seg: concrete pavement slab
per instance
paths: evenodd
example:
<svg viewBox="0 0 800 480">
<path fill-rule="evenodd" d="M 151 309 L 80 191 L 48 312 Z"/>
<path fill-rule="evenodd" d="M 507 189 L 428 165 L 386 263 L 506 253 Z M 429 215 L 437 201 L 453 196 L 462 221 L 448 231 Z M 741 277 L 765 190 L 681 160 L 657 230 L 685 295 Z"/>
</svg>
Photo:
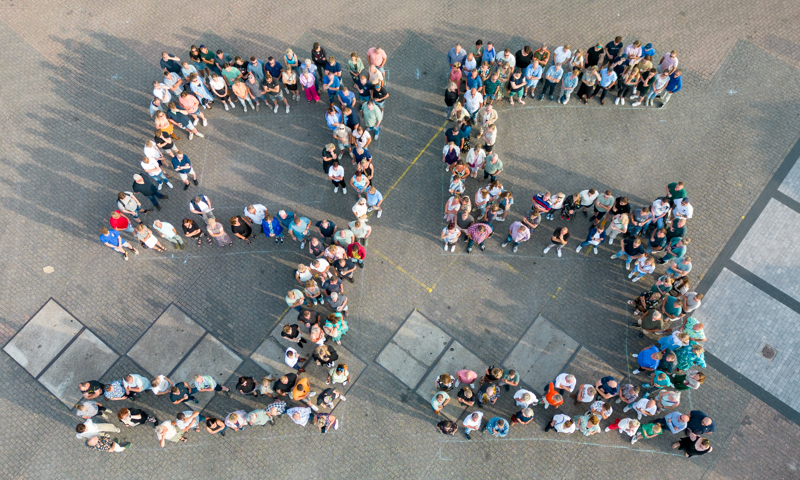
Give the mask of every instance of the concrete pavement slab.
<svg viewBox="0 0 800 480">
<path fill-rule="evenodd" d="M 88 380 L 98 380 L 117 360 L 119 356 L 99 338 L 86 328 L 44 372 L 38 380 L 70 409 L 81 397 L 76 384 Z"/>
<path fill-rule="evenodd" d="M 31 319 L 4 348 L 4 351 L 12 357 L 32 375 L 36 378 L 43 371 L 82 329 L 83 325 L 55 301 L 51 299 Z"/>
<path fill-rule="evenodd" d="M 416 391 L 426 402 L 430 402 L 436 393 L 435 382 L 440 375 L 445 373 L 455 376 L 458 370 L 466 369 L 481 372 L 485 369 L 486 363 L 458 342 L 453 341 L 439 360 L 431 369 L 419 386 Z M 450 403 L 441 410 L 443 415 L 454 421 L 460 417 L 465 408 L 455 397 L 462 386 L 449 392 L 451 399 Z M 477 391 L 477 385 L 473 391 Z"/>
<path fill-rule="evenodd" d="M 210 375 L 221 385 L 225 384 L 242 361 L 238 355 L 211 335 L 206 335 L 175 370 L 170 377 L 175 382 L 185 381 L 191 384 L 195 374 Z M 189 404 L 193 408 L 201 409 L 213 398 L 214 392 L 204 392 L 196 394 L 199 404 Z"/>
<path fill-rule="evenodd" d="M 129 351 L 128 356 L 140 365 L 153 376 L 162 374 L 167 375 L 172 371 L 204 334 L 205 330 L 175 305 L 170 305 Z"/>
</svg>

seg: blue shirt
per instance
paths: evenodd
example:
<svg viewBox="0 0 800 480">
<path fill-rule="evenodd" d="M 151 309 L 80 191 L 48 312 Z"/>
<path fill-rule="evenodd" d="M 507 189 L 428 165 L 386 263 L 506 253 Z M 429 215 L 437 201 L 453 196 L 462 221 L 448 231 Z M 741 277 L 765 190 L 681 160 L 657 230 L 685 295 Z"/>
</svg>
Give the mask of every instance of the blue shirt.
<svg viewBox="0 0 800 480">
<path fill-rule="evenodd" d="M 323 84 L 328 86 L 328 91 L 327 89 L 329 95 L 336 95 L 338 91 L 330 89 L 336 88 L 337 90 L 340 86 L 340 78 L 336 76 L 330 77 L 327 76 Z"/>
<path fill-rule="evenodd" d="M 368 206 L 374 206 L 381 202 L 383 198 L 382 194 L 376 189 L 374 194 L 367 192 L 366 197 Z"/>
<path fill-rule="evenodd" d="M 104 243 L 108 243 L 116 247 L 122 246 L 122 241 L 119 232 L 110 229 L 108 235 L 100 235 L 100 241 Z"/>
<path fill-rule="evenodd" d="M 357 163 L 364 159 L 368 159 L 371 160 L 372 158 L 370 152 L 365 148 L 363 148 L 363 151 L 360 155 L 355 148 L 353 151 L 353 156 Z"/>
<path fill-rule="evenodd" d="M 171 59 L 166 61 L 162 58 L 160 61 L 161 70 L 165 69 L 173 73 L 181 73 L 181 65 L 176 61 Z M 169 56 L 174 57 L 172 54 L 168 54 Z"/>
<path fill-rule="evenodd" d="M 461 137 L 462 139 L 461 131 L 457 129 L 454 133 L 453 129 L 448 129 L 445 134 L 446 142 L 453 142 L 460 147 Z"/>
<path fill-rule="evenodd" d="M 562 77 L 563 73 L 563 69 L 560 68 L 557 70 L 554 64 L 553 66 L 549 67 L 547 71 L 546 76 L 552 77 L 553 78 L 557 81 L 559 81 Z"/>
<path fill-rule="evenodd" d="M 455 47 L 450 49 L 447 55 L 447 59 L 450 66 L 454 65 L 457 62 L 463 66 L 465 60 L 467 56 L 467 52 L 462 48 L 457 54 Z"/>
<path fill-rule="evenodd" d="M 653 359 L 650 355 L 659 351 L 658 347 L 654 345 L 645 350 L 641 351 L 637 357 L 638 364 L 642 367 L 651 369 L 655 370 L 659 363 L 659 360 Z"/>
<path fill-rule="evenodd" d="M 352 107 L 355 100 L 355 95 L 354 93 L 349 91 L 345 95 L 341 90 L 337 92 L 338 96 L 343 105 L 353 108 Z"/>
<path fill-rule="evenodd" d="M 486 431 L 496 436 L 500 437 L 504 437 L 508 434 L 509 430 L 509 421 L 505 419 L 503 428 L 497 431 L 495 429 L 500 419 L 502 418 L 498 417 L 494 417 L 487 423 L 486 427 Z"/>
<path fill-rule="evenodd" d="M 277 61 L 274 61 L 274 65 L 270 66 L 268 62 L 264 64 L 264 70 L 270 73 L 271 76 L 276 79 L 279 79 L 283 68 L 281 64 Z"/>
<path fill-rule="evenodd" d="M 340 73 L 342 70 L 340 64 L 336 61 L 332 66 L 329 62 L 325 64 L 325 68 L 324 68 L 326 73 L 329 72 L 336 74 L 336 73 Z"/>
<path fill-rule="evenodd" d="M 673 73 L 668 84 L 666 88 L 668 92 L 675 93 L 682 89 L 682 76 L 675 76 L 675 73 Z"/>
<path fill-rule="evenodd" d="M 471 75 L 466 79 L 467 87 L 469 89 L 474 88 L 479 89 L 483 86 L 483 82 L 479 75 L 473 78 Z"/>
<path fill-rule="evenodd" d="M 264 62 L 259 59 L 256 59 L 257 65 L 253 65 L 250 61 L 248 64 L 247 71 L 253 74 L 258 80 L 263 81 L 265 78 L 264 69 L 265 71 L 264 65 L 265 66 Z"/>
<path fill-rule="evenodd" d="M 611 376 L 607 376 L 602 378 L 601 378 L 600 382 L 603 389 L 605 393 L 613 396 L 617 394 L 619 390 L 618 385 L 614 387 L 609 386 L 609 382 L 616 380 Z"/>
<path fill-rule="evenodd" d="M 303 233 L 310 223 L 309 219 L 305 217 L 300 217 L 300 223 L 296 225 L 293 221 L 290 225 L 289 223 L 288 229 L 299 239 L 306 237 Z"/>
<path fill-rule="evenodd" d="M 176 156 L 171 158 L 172 166 L 173 164 L 173 169 L 177 171 L 178 167 L 182 167 L 189 166 L 191 169 L 191 164 L 187 154 L 183 154 L 183 160 L 179 160 Z M 187 174 L 190 169 L 183 169 L 177 172 Z"/>
<path fill-rule="evenodd" d="M 288 228 L 291 223 L 293 223 L 294 218 L 294 214 L 293 212 L 285 211 L 286 215 L 285 219 L 278 217 L 278 218 L 280 222 L 284 228 Z"/>
<path fill-rule="evenodd" d="M 656 51 L 655 53 L 654 47 L 653 49 L 652 46 L 648 49 L 645 45 L 643 48 L 642 46 L 642 57 L 649 56 L 647 55 L 654 56 L 655 56 Z"/>
<path fill-rule="evenodd" d="M 273 217 L 271 222 L 262 221 L 262 227 L 263 233 L 267 236 L 273 235 L 280 236 L 283 231 L 283 227 L 280 222 L 278 217 Z"/>
<path fill-rule="evenodd" d="M 609 68 L 603 68 L 600 73 L 601 77 L 600 83 L 601 87 L 607 87 L 613 82 L 617 80 L 617 75 L 612 69 L 609 73 Z"/>
<path fill-rule="evenodd" d="M 483 54 L 482 57 L 482 61 L 486 61 L 490 64 L 491 64 L 495 61 L 496 57 L 496 51 L 494 48 L 491 50 L 486 49 Z"/>
<path fill-rule="evenodd" d="M 191 120 L 184 114 L 177 110 L 174 112 L 168 109 L 166 113 L 168 119 L 172 120 L 180 124 L 181 126 L 186 127 L 191 123 Z"/>
<path fill-rule="evenodd" d="M 542 69 L 541 65 L 537 65 L 535 70 L 533 64 L 530 64 L 525 70 L 524 74 L 527 80 L 527 86 L 533 86 L 534 82 L 538 82 L 542 75 Z M 539 77 L 536 79 L 532 79 L 529 77 Z"/>
</svg>

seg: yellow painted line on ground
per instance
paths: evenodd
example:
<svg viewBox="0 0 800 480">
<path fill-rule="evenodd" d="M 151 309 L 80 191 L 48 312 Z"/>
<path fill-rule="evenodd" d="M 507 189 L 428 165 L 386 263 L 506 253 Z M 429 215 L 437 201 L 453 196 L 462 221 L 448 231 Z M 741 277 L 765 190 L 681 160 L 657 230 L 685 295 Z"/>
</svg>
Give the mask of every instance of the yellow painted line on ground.
<svg viewBox="0 0 800 480">
<path fill-rule="evenodd" d="M 372 249 L 372 253 L 376 254 L 384 259 L 391 265 L 396 268 L 396 269 L 421 286 L 431 294 L 434 288 L 428 286 L 424 283 L 420 281 L 401 267 L 395 263 L 388 257 L 376 249 Z"/>
<path fill-rule="evenodd" d="M 437 131 L 431 138 L 411 163 L 399 177 L 393 185 L 389 188 L 384 196 L 384 198 L 388 197 L 390 193 L 394 190 L 399 183 L 424 153 L 443 130 L 447 124 L 449 120 L 445 120 L 445 121 Z"/>
</svg>

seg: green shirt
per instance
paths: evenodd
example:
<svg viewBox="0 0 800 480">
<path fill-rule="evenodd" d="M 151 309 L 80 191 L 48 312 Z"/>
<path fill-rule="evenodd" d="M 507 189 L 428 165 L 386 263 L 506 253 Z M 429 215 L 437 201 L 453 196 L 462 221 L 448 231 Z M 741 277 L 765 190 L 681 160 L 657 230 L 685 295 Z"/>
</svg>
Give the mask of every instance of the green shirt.
<svg viewBox="0 0 800 480">
<path fill-rule="evenodd" d="M 669 192 L 671 200 L 682 198 L 686 198 L 686 192 L 685 187 L 677 191 L 677 182 L 671 183 L 667 186 Z"/>
<path fill-rule="evenodd" d="M 374 105 L 372 109 L 368 108 L 369 103 L 365 101 L 362 107 L 362 111 L 364 118 L 364 126 L 369 128 L 374 127 L 381 121 L 383 116 L 382 112 L 378 106 Z"/>
<path fill-rule="evenodd" d="M 485 172 L 491 175 L 495 174 L 503 169 L 502 161 L 498 159 L 496 163 L 492 163 L 491 161 L 487 160 L 484 167 Z"/>
<path fill-rule="evenodd" d="M 595 201 L 602 206 L 597 210 L 608 211 L 613 205 L 616 199 L 612 196 L 609 196 L 609 198 L 605 198 L 605 195 L 600 195 Z"/>
<path fill-rule="evenodd" d="M 348 67 L 350 72 L 353 74 L 359 74 L 363 69 L 364 71 L 364 66 L 363 61 L 359 58 L 358 57 L 356 64 L 353 63 L 352 59 L 347 62 Z"/>
<path fill-rule="evenodd" d="M 252 425 L 257 425 L 261 426 L 265 425 L 270 421 L 270 417 L 267 413 L 265 409 L 258 409 L 253 411 L 248 414 L 248 418 L 251 414 L 255 414 L 256 418 Z"/>
<path fill-rule="evenodd" d="M 237 68 L 232 67 L 228 70 L 222 69 L 222 74 L 227 80 L 229 85 L 232 85 L 237 78 L 242 74 Z"/>
<path fill-rule="evenodd" d="M 499 79 L 497 81 L 493 81 L 490 79 L 485 82 L 486 92 L 489 95 L 494 95 L 495 93 L 501 85 L 501 83 Z"/>
<path fill-rule="evenodd" d="M 511 370 L 509 370 L 504 373 L 502 377 L 506 382 L 511 383 L 518 383 L 519 381 L 519 375 L 516 371 L 513 377 L 510 377 L 508 373 Z"/>
<path fill-rule="evenodd" d="M 653 430 L 653 429 L 656 424 L 657 423 L 651 423 L 647 424 L 642 424 L 640 428 L 641 428 L 642 432 L 648 436 L 648 437 L 656 435 Z M 663 434 L 663 428 L 662 431 L 658 434 L 659 436 L 662 432 Z"/>
</svg>

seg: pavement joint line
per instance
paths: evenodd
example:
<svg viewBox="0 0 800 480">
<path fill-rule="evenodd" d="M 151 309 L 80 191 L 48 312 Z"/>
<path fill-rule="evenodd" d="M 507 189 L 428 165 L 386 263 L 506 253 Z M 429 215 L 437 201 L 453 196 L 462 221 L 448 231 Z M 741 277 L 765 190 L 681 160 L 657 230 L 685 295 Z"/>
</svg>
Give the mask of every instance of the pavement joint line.
<svg viewBox="0 0 800 480">
<path fill-rule="evenodd" d="M 171 378 L 178 369 L 194 351 L 199 344 L 210 334 L 205 328 L 200 325 L 204 332 L 200 337 L 194 344 L 173 368 L 166 376 Z M 159 373 L 147 372 L 154 377 L 154 376 L 159 375 Z"/>
<path fill-rule="evenodd" d="M 594 443 L 581 442 L 568 440 L 562 440 L 542 438 L 507 438 L 499 439 L 495 438 L 470 440 L 465 439 L 453 440 L 439 440 L 440 444 L 472 443 L 505 442 L 548 442 L 570 444 L 579 445 L 587 447 L 592 447 L 622 449 L 642 453 L 652 453 L 670 456 L 674 456 L 683 457 L 684 455 L 671 452 L 672 451 L 647 450 L 634 448 L 630 446 L 620 445 L 606 445 Z"/>
<path fill-rule="evenodd" d="M 413 387 L 413 391 L 415 392 L 420 388 L 427 377 L 433 370 L 438 364 L 442 357 L 446 354 L 448 350 L 455 341 L 455 340 L 452 336 L 448 342 L 440 352 L 436 358 L 432 363 L 427 369 L 415 386 Z M 420 363 L 417 359 L 410 355 L 410 353 L 406 350 L 404 351 Z"/>
<path fill-rule="evenodd" d="M 371 251 L 384 259 L 391 265 L 396 268 L 396 269 L 421 286 L 430 293 L 434 290 L 421 281 L 417 279 L 400 266 L 395 263 L 388 257 L 375 248 Z"/>
<path fill-rule="evenodd" d="M 34 378 L 38 381 L 43 374 L 58 360 L 61 356 L 88 328 L 79 321 L 82 327 L 56 355 L 50 361 Z"/>
<path fill-rule="evenodd" d="M 776 190 L 773 195 L 773 199 L 783 204 L 792 210 L 796 213 L 800 213 L 800 203 L 782 192 Z"/>
</svg>

